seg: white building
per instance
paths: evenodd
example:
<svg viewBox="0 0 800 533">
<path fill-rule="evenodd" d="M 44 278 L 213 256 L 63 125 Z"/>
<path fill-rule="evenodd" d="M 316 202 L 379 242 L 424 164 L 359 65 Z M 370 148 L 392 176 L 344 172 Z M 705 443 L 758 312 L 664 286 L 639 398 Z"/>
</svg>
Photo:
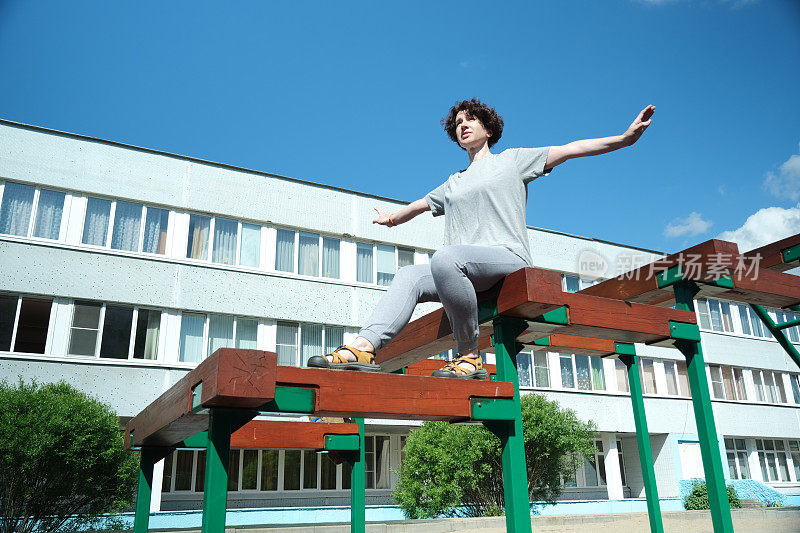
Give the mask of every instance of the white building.
<svg viewBox="0 0 800 533">
<path fill-rule="evenodd" d="M 110 404 L 124 421 L 138 412 L 215 349 L 225 346 L 251 347 L 278 352 L 280 363 L 295 365 L 341 344 L 356 332 L 400 266 L 426 262 L 441 240 L 442 220 L 424 216 L 395 229 L 371 224 L 372 206 L 395 212 L 403 202 L 269 174 L 0 120 L 0 379 L 64 380 Z M 800 503 L 800 387 L 798 369 L 744 305 L 701 299 L 697 304 L 722 455 L 731 479 L 753 479 L 737 485 L 743 497 L 774 498 L 773 488 L 783 494 L 785 504 Z M 631 407 L 624 367 L 611 359 L 539 352 L 521 359 L 521 388 L 542 393 L 597 424 L 598 462 L 587 464 L 565 483 L 564 508 L 595 512 L 611 509 L 610 502 L 644 497 Z M 676 350 L 636 345 L 642 361 L 645 402 L 660 498 L 677 502 L 684 480 L 703 476 L 684 360 Z M 229 507 L 268 507 L 348 504 L 347 476 L 323 454 L 291 450 L 235 452 Z M 578 256 L 589 250 L 610 264 L 609 275 L 635 258 L 648 263 L 661 253 L 535 228 L 528 228 L 535 266 L 563 272 L 566 290 L 576 290 L 588 282 L 577 277 Z M 372 420 L 367 425 L 368 503 L 389 503 L 402 446 L 413 423 Z M 162 509 L 200 508 L 202 495 L 202 452 L 184 450 L 168 458 L 163 475 Z M 435 303 L 419 306 L 416 317 L 435 308 Z M 800 342 L 800 328 L 791 329 L 791 341 Z"/>
</svg>

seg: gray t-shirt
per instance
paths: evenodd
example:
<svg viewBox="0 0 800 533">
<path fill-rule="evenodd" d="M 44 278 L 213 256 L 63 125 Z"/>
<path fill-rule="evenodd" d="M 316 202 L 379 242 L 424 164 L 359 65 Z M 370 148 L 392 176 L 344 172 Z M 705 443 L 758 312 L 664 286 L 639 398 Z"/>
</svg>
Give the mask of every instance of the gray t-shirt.
<svg viewBox="0 0 800 533">
<path fill-rule="evenodd" d="M 492 154 L 474 162 L 466 169 L 451 175 L 446 182 L 429 193 L 425 198 L 434 216 L 445 215 L 444 245 L 466 244 L 489 246 L 502 246 L 510 250 L 532 265 L 525 219 L 528 182 L 548 173 L 544 169 L 550 147 L 508 149 L 498 154 Z"/>
</svg>

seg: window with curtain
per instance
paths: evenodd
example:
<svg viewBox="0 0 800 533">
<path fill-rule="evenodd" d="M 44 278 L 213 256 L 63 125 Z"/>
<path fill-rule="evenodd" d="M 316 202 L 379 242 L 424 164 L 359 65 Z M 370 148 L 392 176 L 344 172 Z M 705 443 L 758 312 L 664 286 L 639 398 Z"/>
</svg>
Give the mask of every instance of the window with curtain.
<svg viewBox="0 0 800 533">
<path fill-rule="evenodd" d="M 203 351 L 204 331 L 206 318 L 204 314 L 183 313 L 181 319 L 180 343 L 179 360 L 183 362 L 201 362 Z"/>
<path fill-rule="evenodd" d="M 734 397 L 739 400 L 746 401 L 747 397 L 744 380 L 743 371 L 741 368 L 731 368 L 732 374 L 733 387 L 735 396 Z M 688 391 L 688 387 L 686 390 Z"/>
<path fill-rule="evenodd" d="M 325 346 L 324 353 L 330 353 L 340 346 L 344 344 L 343 336 L 344 336 L 344 327 L 333 327 L 329 326 L 325 328 Z"/>
<path fill-rule="evenodd" d="M 390 285 L 396 270 L 396 259 L 395 248 L 392 246 L 378 244 L 376 248 L 377 250 L 377 285 Z"/>
<path fill-rule="evenodd" d="M 679 389 L 679 394 L 685 397 L 691 397 L 691 392 L 688 376 L 687 363 L 684 361 L 677 361 L 676 366 L 678 375 Z"/>
<path fill-rule="evenodd" d="M 232 265 L 236 263 L 236 250 L 238 227 L 238 221 L 219 217 L 215 217 L 214 224 L 214 236 L 212 256 L 212 262 L 222 264 Z"/>
<path fill-rule="evenodd" d="M 790 481 L 786 448 L 782 440 L 756 439 L 756 446 L 762 473 L 763 480 L 766 482 L 786 482 Z"/>
<path fill-rule="evenodd" d="M 322 270 L 322 276 L 325 277 L 337 279 L 340 277 L 340 240 L 338 239 L 327 237 L 323 237 Z"/>
<path fill-rule="evenodd" d="M 102 304 L 93 302 L 83 301 L 76 301 L 73 306 L 73 313 L 68 354 L 75 355 L 83 355 L 94 356 L 96 352 L 97 340 L 99 332 L 99 326 Z"/>
<path fill-rule="evenodd" d="M 357 243 L 357 281 L 367 283 L 373 283 L 373 248 L 372 244 L 362 243 Z"/>
<path fill-rule="evenodd" d="M 278 322 L 277 327 L 276 350 L 278 358 L 278 364 L 290 366 L 299 366 L 298 349 L 297 343 L 298 327 L 298 323 L 292 323 Z"/>
<path fill-rule="evenodd" d="M 792 374 L 790 377 L 790 382 L 795 404 L 800 404 L 800 375 Z M 798 480 L 800 480 L 800 476 L 798 476 Z"/>
<path fill-rule="evenodd" d="M 629 392 L 629 385 L 628 376 L 627 365 L 618 359 L 615 359 L 615 370 L 617 381 L 617 390 L 620 392 Z"/>
<path fill-rule="evenodd" d="M 675 365 L 673 361 L 664 361 L 663 364 L 665 373 L 667 388 L 667 395 L 679 395 L 678 389 L 677 374 Z"/>
<path fill-rule="evenodd" d="M 751 370 L 751 372 L 754 384 L 754 388 L 756 393 L 756 399 L 761 402 L 765 401 L 765 393 L 762 378 L 761 372 L 758 370 Z"/>
<path fill-rule="evenodd" d="M 300 359 L 301 365 L 304 365 L 306 360 L 312 356 L 323 354 L 323 342 L 322 338 L 323 326 L 316 324 L 302 324 L 300 328 L 301 330 L 301 344 Z"/>
<path fill-rule="evenodd" d="M 646 394 L 657 394 L 653 360 L 640 358 L 639 363 L 641 370 L 641 374 L 643 393 Z"/>
<path fill-rule="evenodd" d="M 589 357 L 585 355 L 574 355 L 577 384 L 577 388 L 580 390 L 592 390 L 592 382 L 589 361 Z"/>
<path fill-rule="evenodd" d="M 142 215 L 142 205 L 118 200 L 116 205 L 111 240 L 111 248 L 120 250 L 135 251 L 139 251 L 139 243 Z"/>
<path fill-rule="evenodd" d="M 100 352 L 100 357 L 104 358 L 127 359 L 129 354 L 134 310 L 133 307 L 106 305 L 105 313 L 103 323 Z"/>
<path fill-rule="evenodd" d="M 110 216 L 111 200 L 89 197 L 87 203 L 82 240 L 83 244 L 102 246 L 106 246 Z"/>
<path fill-rule="evenodd" d="M 725 397 L 722 380 L 722 373 L 720 365 L 709 365 L 709 369 L 711 378 L 711 382 L 712 390 L 714 398 L 719 399 L 725 399 Z"/>
<path fill-rule="evenodd" d="M 561 383 L 563 388 L 575 388 L 573 367 L 573 363 L 571 355 L 565 354 L 561 354 L 559 357 L 561 377 Z"/>
<path fill-rule="evenodd" d="M 315 234 L 300 232 L 299 235 L 298 273 L 302 275 L 313 276 L 318 277 L 320 272 L 319 267 L 319 244 L 320 236 Z"/>
<path fill-rule="evenodd" d="M 377 489 L 388 488 L 388 481 L 389 437 L 385 436 L 367 436 L 365 442 L 366 489 Z"/>
<path fill-rule="evenodd" d="M 724 441 L 728 463 L 730 477 L 733 479 L 750 479 L 750 476 L 745 439 L 729 438 L 725 438 Z"/>
<path fill-rule="evenodd" d="M 398 248 L 397 253 L 397 263 L 398 269 L 405 266 L 409 266 L 414 265 L 414 249 Z"/>
<path fill-rule="evenodd" d="M 593 390 L 605 390 L 605 377 L 603 365 L 603 360 L 599 357 L 590 357 L 590 362 L 592 378 L 592 384 Z"/>
<path fill-rule="evenodd" d="M 546 352 L 538 352 L 533 352 L 533 360 L 535 384 L 536 387 L 550 387 L 549 378 L 548 356 Z"/>
<path fill-rule="evenodd" d="M 258 320 L 244 319 L 239 318 L 236 323 L 236 348 L 249 349 L 257 349 L 257 336 Z"/>
<path fill-rule="evenodd" d="M 229 348 L 234 346 L 233 335 L 234 317 L 227 315 L 209 315 L 209 337 L 207 353 L 208 357 L 220 348 Z"/>
<path fill-rule="evenodd" d="M 531 353 L 527 352 L 519 352 L 516 357 L 516 362 L 519 384 L 520 387 L 532 387 L 531 364 Z"/>
<path fill-rule="evenodd" d="M 37 206 L 34 227 L 33 236 L 55 240 L 59 239 L 62 218 L 65 198 L 65 193 L 45 189 L 41 189 Z"/>
<path fill-rule="evenodd" d="M 147 207 L 146 211 L 144 235 L 142 249 L 143 252 L 157 254 L 166 254 L 166 245 L 169 214 L 168 210 Z"/>
<path fill-rule="evenodd" d="M 186 257 L 190 258 L 207 260 L 209 251 L 210 217 L 192 214 L 190 217 L 187 253 Z"/>
<path fill-rule="evenodd" d="M 136 331 L 135 335 L 133 356 L 135 359 L 156 360 L 158 353 L 158 347 L 161 317 L 161 311 L 145 309 L 138 309 L 136 324 Z"/>
<path fill-rule="evenodd" d="M 294 256 L 295 232 L 283 229 L 277 229 L 276 238 L 276 259 L 275 270 L 289 272 L 294 272 Z"/>
<path fill-rule="evenodd" d="M 242 223 L 242 229 L 240 251 L 240 265 L 254 267 L 260 267 L 261 230 L 261 226 L 252 224 Z"/>
<path fill-rule="evenodd" d="M 5 234 L 21 236 L 27 236 L 29 229 L 34 197 L 35 188 L 30 186 L 6 182 L 3 188 L 3 192 L 2 203 L 0 203 L 0 233 Z"/>
</svg>

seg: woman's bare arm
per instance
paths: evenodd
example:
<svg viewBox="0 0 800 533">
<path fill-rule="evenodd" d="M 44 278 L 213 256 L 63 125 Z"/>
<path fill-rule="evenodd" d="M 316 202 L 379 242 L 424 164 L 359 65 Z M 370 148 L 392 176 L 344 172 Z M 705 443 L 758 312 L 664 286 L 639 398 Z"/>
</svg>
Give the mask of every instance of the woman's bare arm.
<svg viewBox="0 0 800 533">
<path fill-rule="evenodd" d="M 378 215 L 373 221 L 374 224 L 379 224 L 389 226 L 397 225 L 408 221 L 422 213 L 430 210 L 430 207 L 424 198 L 415 201 L 403 207 L 395 213 L 388 214 L 378 207 L 374 208 Z"/>
<path fill-rule="evenodd" d="M 569 159 L 597 155 L 613 151 L 634 144 L 641 136 L 650 124 L 655 107 L 651 105 L 643 109 L 624 134 L 620 135 L 593 139 L 578 140 L 561 146 L 551 146 L 544 169 L 549 170 Z"/>
</svg>

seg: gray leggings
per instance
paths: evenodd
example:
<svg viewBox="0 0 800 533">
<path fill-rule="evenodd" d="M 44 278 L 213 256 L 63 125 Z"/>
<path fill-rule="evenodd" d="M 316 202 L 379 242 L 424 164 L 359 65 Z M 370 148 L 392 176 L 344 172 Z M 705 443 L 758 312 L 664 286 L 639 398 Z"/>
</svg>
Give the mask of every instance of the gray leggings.
<svg viewBox="0 0 800 533">
<path fill-rule="evenodd" d="M 359 334 L 370 342 L 377 350 L 396 336 L 408 324 L 417 303 L 438 301 L 442 303 L 453 330 L 459 352 L 464 352 L 478 348 L 478 313 L 476 293 L 489 289 L 505 276 L 528 265 L 524 260 L 506 248 L 495 246 L 451 245 L 443 247 L 434 253 L 429 264 L 406 266 L 398 270 L 387 292 L 381 299 Z"/>
</svg>

